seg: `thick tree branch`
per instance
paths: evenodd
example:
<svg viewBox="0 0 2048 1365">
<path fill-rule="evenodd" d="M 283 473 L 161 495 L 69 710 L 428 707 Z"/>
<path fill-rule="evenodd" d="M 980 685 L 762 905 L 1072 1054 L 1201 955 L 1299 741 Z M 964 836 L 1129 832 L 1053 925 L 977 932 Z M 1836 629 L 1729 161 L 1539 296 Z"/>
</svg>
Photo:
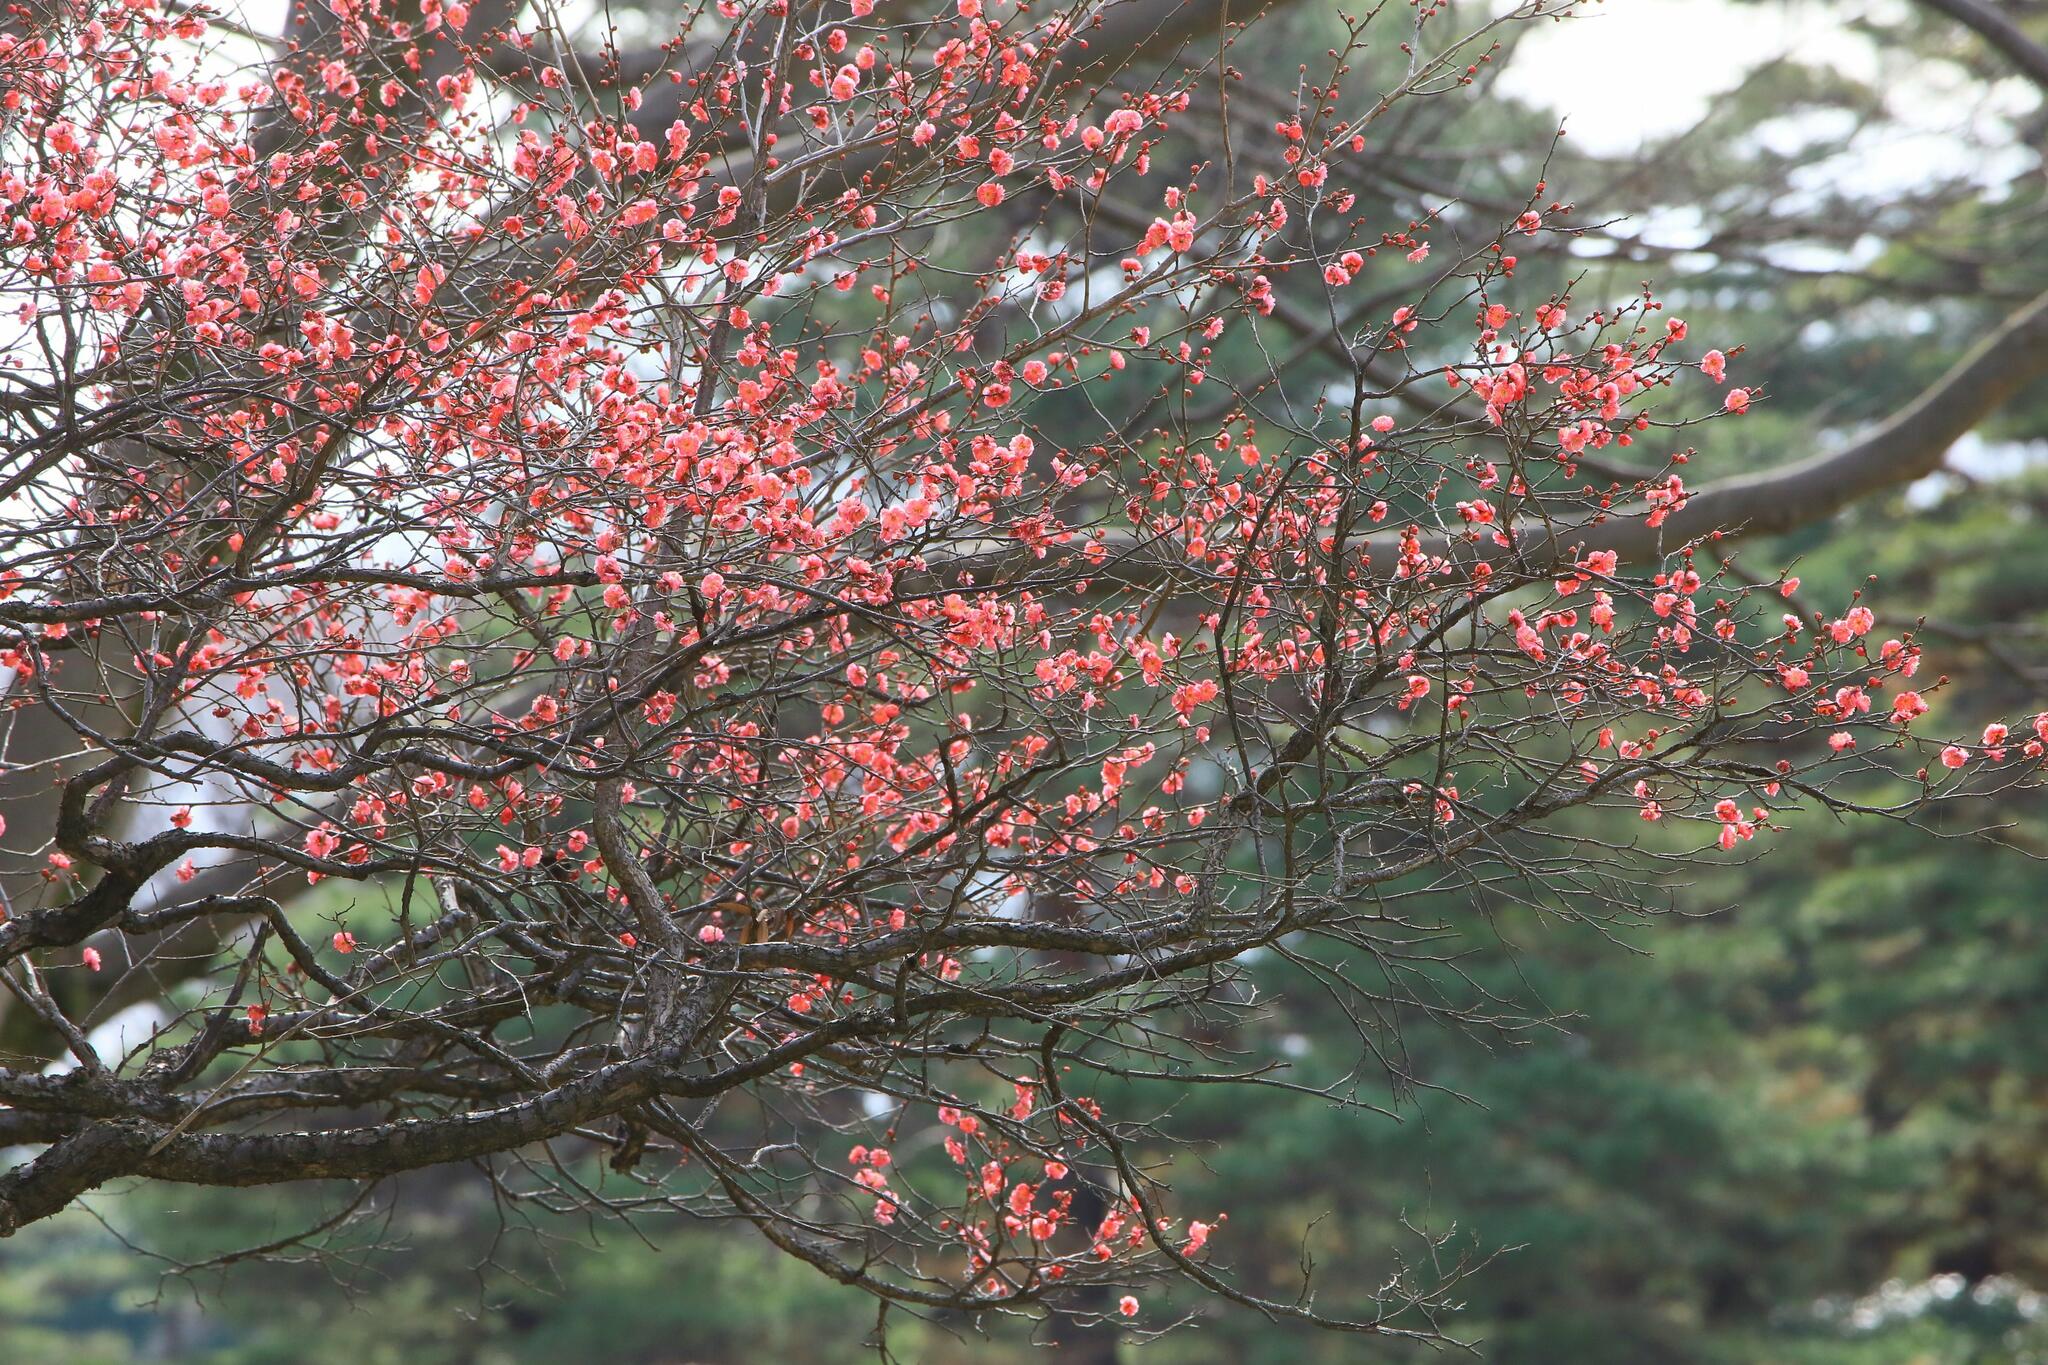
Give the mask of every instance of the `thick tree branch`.
<svg viewBox="0 0 2048 1365">
<path fill-rule="evenodd" d="M 2043 91 L 2048 93 L 2048 49 L 2035 41 L 2010 17 L 1985 0 L 1917 0 L 1925 7 L 1946 15 L 1976 33 L 2007 58 Z"/>
</svg>

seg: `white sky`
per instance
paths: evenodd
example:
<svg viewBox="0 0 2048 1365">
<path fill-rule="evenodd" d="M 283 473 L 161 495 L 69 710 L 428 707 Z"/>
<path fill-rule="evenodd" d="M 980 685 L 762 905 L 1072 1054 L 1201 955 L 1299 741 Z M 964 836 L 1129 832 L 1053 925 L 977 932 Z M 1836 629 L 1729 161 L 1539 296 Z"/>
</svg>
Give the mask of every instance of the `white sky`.
<svg viewBox="0 0 2048 1365">
<path fill-rule="evenodd" d="M 1596 0 L 1562 22 L 1538 23 L 1501 79 L 1507 92 L 1560 110 L 1576 144 L 1596 153 L 1619 154 L 1697 122 L 1715 96 L 1734 86 L 1744 71 L 1786 52 L 1866 82 L 1882 77 L 1890 112 L 1911 131 L 1865 142 L 1855 165 L 1834 168 L 1834 173 L 1872 191 L 1908 188 L 1957 167 L 1957 131 L 1966 129 L 1997 142 L 2005 118 L 2030 109 L 2039 96 L 2018 76 L 1989 88 L 1960 84 L 1942 64 L 1913 62 L 1902 53 L 1886 54 L 1851 26 L 1859 19 L 1893 19 L 1909 0 L 1771 0 L 1740 4 L 1727 0 Z M 2022 159 L 1978 157 L 1985 179 L 2002 179 L 2024 166 Z M 1802 140 L 1799 120 L 1789 120 L 1772 141 L 1795 146 Z"/>
<path fill-rule="evenodd" d="M 1845 21 L 1869 7 L 1854 0 L 1736 4 L 1726 0 L 1595 0 L 1564 21 L 1538 24 L 1535 33 L 1524 38 L 1501 83 L 1508 92 L 1565 113 L 1572 138 L 1592 152 L 1611 154 L 1629 152 L 1647 139 L 1689 127 L 1705 112 L 1712 97 L 1733 85 L 1742 71 L 1785 51 L 1826 52 L 1831 63 L 1860 78 L 1874 74 L 1876 63 L 1870 45 L 1850 34 Z"/>
</svg>

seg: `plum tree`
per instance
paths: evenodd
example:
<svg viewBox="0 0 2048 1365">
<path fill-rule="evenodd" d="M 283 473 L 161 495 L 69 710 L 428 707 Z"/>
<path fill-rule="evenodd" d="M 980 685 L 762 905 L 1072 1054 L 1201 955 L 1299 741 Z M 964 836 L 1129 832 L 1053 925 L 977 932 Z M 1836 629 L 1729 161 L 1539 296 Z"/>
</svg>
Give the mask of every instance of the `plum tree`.
<svg viewBox="0 0 2048 1365">
<path fill-rule="evenodd" d="M 0 1142 L 35 1149 L 0 1179 L 0 1232 L 126 1177 L 237 1187 L 482 1163 L 512 1201 L 736 1218 L 827 1275 L 914 1310 L 1145 1316 L 1144 1281 L 1174 1276 L 1254 1311 L 1350 1331 L 1435 1335 L 1469 1264 L 1438 1258 L 1389 1274 L 1375 1314 L 1338 1319 L 1230 1276 L 1218 1210 L 1176 1208 L 1152 1115 L 1107 1102 L 1130 1079 L 1261 1089 L 1293 1083 L 1234 1052 L 1226 1020 L 1257 1007 L 1240 964 L 1283 954 L 1338 996 L 1393 1072 L 1402 1014 L 1512 1028 L 1512 1010 L 1457 972 L 1456 922 L 1512 909 L 1596 921 L 1688 867 L 1784 834 L 1798 809 L 1907 820 L 1947 795 L 2032 780 L 2048 717 L 1929 737 L 1918 641 L 1855 598 L 1809 610 L 1791 579 L 1752 580 L 1720 551 L 1928 471 L 1955 438 L 2048 367 L 2048 301 L 2024 305 L 1888 423 L 1772 472 L 1694 481 L 1688 429 L 1750 410 L 1739 347 L 1695 336 L 1648 291 L 1601 301 L 1517 281 L 1521 257 L 1592 231 L 1539 179 L 1481 235 L 1431 214 L 1381 219 L 1362 177 L 1382 130 L 1418 102 L 1459 98 L 1512 26 L 1569 8 L 1539 0 L 1463 29 L 1432 7 L 1356 16 L 1270 118 L 1229 62 L 1247 27 L 1225 4 L 716 4 L 676 17 L 659 47 L 579 51 L 558 16 L 504 4 L 301 4 L 287 42 L 191 8 L 20 7 L 0 41 L 7 346 L 0 358 L 0 664 L 10 669 L 0 964 L 16 1065 L 0 1067 Z M 155 1009 L 145 1040 L 113 1045 L 93 1025 L 138 1000 Z M 342 913 L 313 921 L 305 887 L 359 887 Z M 1602 809 L 1641 818 L 1631 839 L 1584 819 Z"/>
</svg>

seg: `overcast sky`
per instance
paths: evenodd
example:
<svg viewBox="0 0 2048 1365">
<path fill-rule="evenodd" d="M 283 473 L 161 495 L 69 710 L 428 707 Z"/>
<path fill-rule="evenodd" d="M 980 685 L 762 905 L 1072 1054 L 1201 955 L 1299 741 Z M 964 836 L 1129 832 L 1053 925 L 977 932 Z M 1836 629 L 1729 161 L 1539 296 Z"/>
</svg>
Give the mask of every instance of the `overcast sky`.
<svg viewBox="0 0 2048 1365">
<path fill-rule="evenodd" d="M 1543 23 L 1524 41 L 1502 82 L 1510 93 L 1560 109 L 1575 140 L 1594 152 L 1625 153 L 1649 139 L 1690 126 L 1749 69 L 1786 52 L 1861 80 L 1882 80 L 1893 115 L 1912 126 L 1912 135 L 1870 141 L 1856 165 L 1837 170 L 1864 188 L 1905 188 L 1956 167 L 1956 130 L 1967 127 L 1994 136 L 2002 117 L 2030 109 L 2038 96 L 2017 76 L 1992 88 L 1954 83 L 1947 69 L 1894 53 L 1888 69 L 1879 48 L 1852 28 L 1857 19 L 1897 17 L 1909 0 L 1764 0 L 1756 4 L 1727 0 L 1597 0 L 1563 22 Z M 1990 157 L 1979 168 L 1988 179 L 2012 173 L 2016 161 Z M 1781 137 L 1797 142 L 1801 129 L 1790 120 Z"/>
</svg>

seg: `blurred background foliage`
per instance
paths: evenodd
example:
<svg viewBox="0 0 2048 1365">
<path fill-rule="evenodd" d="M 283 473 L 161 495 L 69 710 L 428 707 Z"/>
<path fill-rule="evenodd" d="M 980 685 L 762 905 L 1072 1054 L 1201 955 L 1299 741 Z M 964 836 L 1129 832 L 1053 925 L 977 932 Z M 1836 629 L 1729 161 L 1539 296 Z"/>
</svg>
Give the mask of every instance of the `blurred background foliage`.
<svg viewBox="0 0 2048 1365">
<path fill-rule="evenodd" d="M 1221 1087 L 1156 1095 L 1187 1146 L 1172 1154 L 1183 1207 L 1229 1211 L 1213 1245 L 1258 1291 L 1292 1294 L 1309 1265 L 1321 1308 L 1361 1304 L 1397 1256 L 1486 1257 L 1455 1329 L 1496 1362 L 1783 1362 L 1787 1365 L 1963 1365 L 2048 1359 L 2048 883 L 2033 857 L 2048 853 L 2038 796 L 1949 816 L 1935 829 L 1808 818 L 1764 855 L 1652 893 L 1643 918 L 1599 931 L 1514 913 L 1463 935 L 1450 973 L 1548 1022 L 1453 1036 L 1420 1017 L 1404 1020 L 1400 1087 L 1304 974 L 1280 961 L 1259 964 L 1268 1003 L 1246 1055 L 1285 1057 L 1304 1079 L 1357 1074 L 1359 1109 L 1274 1092 L 1258 1106 Z M 1766 401 L 1700 435 L 1704 472 L 1793 459 L 1893 410 L 2016 304 L 2048 285 L 2040 100 L 1970 35 L 1928 9 L 1829 2 L 1717 6 L 1764 36 L 1697 121 L 1676 126 L 1653 77 L 1660 53 L 1615 68 L 1647 131 L 1624 151 L 1560 143 L 1547 169 L 1551 193 L 1619 223 L 1610 236 L 1522 271 L 1530 304 L 1577 274 L 1579 299 L 1625 298 L 1647 278 L 1709 344 L 1747 347 L 1731 368 Z M 873 1359 L 874 1304 L 775 1253 L 743 1227 L 594 1223 L 507 1205 L 479 1175 L 437 1170 L 383 1187 L 361 1219 L 323 1243 L 219 1262 L 334 1217 L 355 1195 L 339 1188 L 117 1191 L 0 1244 L 0 1361 L 447 1364 L 599 1359 L 637 1362 Z M 1891 631 L 1925 615 L 1930 668 L 1956 676 L 1939 707 L 1955 718 L 2032 714 L 2048 674 L 2048 392 L 2014 402 L 1939 475 L 1779 542 L 1745 546 L 1740 561 L 1761 575 L 1796 560 L 1803 600 L 1835 607 L 1863 588 Z M 1400 220 L 1421 204 L 1520 202 L 1541 170 L 1564 87 L 1516 64 L 1568 62 L 1578 36 L 1534 33 L 1462 100 L 1431 101 L 1386 157 L 1384 213 Z M 1188 1303 L 1203 1325 L 1155 1344 L 1122 1342 L 1122 1359 L 1297 1364 L 1411 1358 L 1399 1344 L 1319 1336 Z M 893 1317 L 887 1342 L 905 1362 L 1037 1360 L 1031 1331 Z M 1252 85 L 1291 88 L 1290 56 L 1325 46 L 1332 14 L 1304 4 L 1280 12 L 1232 55 Z M 1840 43 L 1776 53 L 1765 40 L 1787 13 L 1832 22 Z M 374 933 L 377 908 L 325 887 L 301 911 Z M 1500 221 L 1476 206 L 1447 210 L 1437 240 Z M 2048 41 L 2048 5 L 2004 7 Z M 1924 160 L 1913 184 L 1868 173 Z M 1929 126 L 1947 139 L 1939 156 L 1911 150 Z M 995 239 L 937 245 L 971 260 Z M 599 1154 L 563 1152 L 595 1178 Z"/>
</svg>

